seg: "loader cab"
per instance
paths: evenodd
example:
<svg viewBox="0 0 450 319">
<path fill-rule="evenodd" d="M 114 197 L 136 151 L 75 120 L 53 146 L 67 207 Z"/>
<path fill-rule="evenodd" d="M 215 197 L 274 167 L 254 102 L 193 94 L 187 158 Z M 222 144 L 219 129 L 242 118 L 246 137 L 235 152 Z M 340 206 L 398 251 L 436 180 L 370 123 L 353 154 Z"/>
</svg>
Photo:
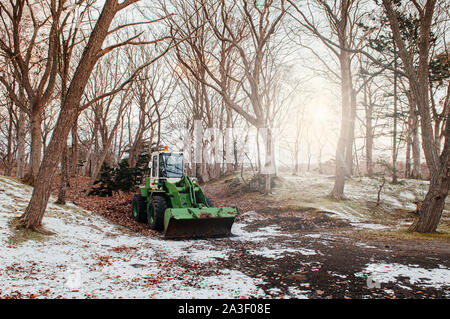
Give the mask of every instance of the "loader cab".
<svg viewBox="0 0 450 319">
<path fill-rule="evenodd" d="M 151 185 L 156 185 L 158 181 L 164 179 L 171 183 L 177 182 L 184 176 L 183 169 L 183 152 L 177 152 L 159 151 L 157 152 L 153 152 L 149 165 L 151 172 Z"/>
</svg>

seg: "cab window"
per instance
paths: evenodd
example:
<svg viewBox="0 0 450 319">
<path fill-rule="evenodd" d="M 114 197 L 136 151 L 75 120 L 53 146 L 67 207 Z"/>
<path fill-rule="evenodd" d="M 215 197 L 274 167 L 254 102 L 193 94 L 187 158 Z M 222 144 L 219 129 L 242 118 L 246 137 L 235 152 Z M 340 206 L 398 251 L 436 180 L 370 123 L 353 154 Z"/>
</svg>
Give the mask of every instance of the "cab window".
<svg viewBox="0 0 450 319">
<path fill-rule="evenodd" d="M 160 153 L 159 169 L 159 173 L 160 173 L 159 177 L 174 178 L 179 178 L 183 177 L 183 155 L 175 153 L 176 154 L 170 153 Z"/>
</svg>

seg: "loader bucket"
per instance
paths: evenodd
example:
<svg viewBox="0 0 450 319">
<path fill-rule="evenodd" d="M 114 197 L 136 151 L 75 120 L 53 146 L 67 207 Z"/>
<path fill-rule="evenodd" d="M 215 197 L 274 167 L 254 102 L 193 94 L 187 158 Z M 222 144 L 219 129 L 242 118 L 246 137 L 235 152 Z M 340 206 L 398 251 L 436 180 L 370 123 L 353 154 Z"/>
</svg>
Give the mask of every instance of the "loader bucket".
<svg viewBox="0 0 450 319">
<path fill-rule="evenodd" d="M 170 208 L 165 211 L 165 238 L 206 237 L 226 236 L 230 234 L 232 225 L 237 215 L 237 209 L 229 207 L 205 207 L 203 208 Z"/>
</svg>

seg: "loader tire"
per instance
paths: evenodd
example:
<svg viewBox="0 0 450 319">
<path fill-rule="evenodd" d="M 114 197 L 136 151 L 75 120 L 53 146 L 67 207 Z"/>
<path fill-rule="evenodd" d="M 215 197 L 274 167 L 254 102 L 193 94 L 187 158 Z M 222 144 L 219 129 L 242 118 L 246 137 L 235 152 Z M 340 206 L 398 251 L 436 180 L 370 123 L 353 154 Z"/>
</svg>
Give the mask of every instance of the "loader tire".
<svg viewBox="0 0 450 319">
<path fill-rule="evenodd" d="M 151 198 L 151 199 L 149 203 L 148 216 L 148 222 L 151 229 L 160 231 L 164 229 L 164 220 L 165 210 L 166 210 L 168 206 L 166 198 L 162 196 L 158 196 L 156 195 Z"/>
<path fill-rule="evenodd" d="M 136 194 L 133 196 L 132 207 L 132 218 L 136 221 L 142 223 L 143 223 L 147 220 L 146 203 L 145 197 L 144 197 L 140 194 Z"/>
</svg>

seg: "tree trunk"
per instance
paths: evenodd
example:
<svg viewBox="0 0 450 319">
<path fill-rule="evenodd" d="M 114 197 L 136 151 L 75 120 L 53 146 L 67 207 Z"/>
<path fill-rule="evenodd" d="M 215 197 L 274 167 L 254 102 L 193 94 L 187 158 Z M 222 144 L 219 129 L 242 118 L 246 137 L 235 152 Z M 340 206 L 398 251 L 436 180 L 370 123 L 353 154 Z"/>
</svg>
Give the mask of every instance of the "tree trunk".
<svg viewBox="0 0 450 319">
<path fill-rule="evenodd" d="M 276 175 L 274 157 L 273 141 L 272 132 L 271 128 L 267 127 L 264 131 L 267 133 L 263 137 L 264 144 L 265 146 L 265 150 L 264 167 L 261 174 L 265 177 L 264 190 L 264 194 L 266 195 L 271 193 L 272 187 L 271 185 L 272 177 Z"/>
<path fill-rule="evenodd" d="M 348 129 L 348 133 L 346 149 L 346 176 L 351 177 L 354 172 L 353 153 L 354 135 L 356 115 L 356 94 L 354 90 L 353 91 L 353 86 L 351 81 L 351 77 L 350 62 L 348 67 L 349 67 L 348 71 L 350 79 L 349 78 L 350 101 L 351 101 L 350 106 L 349 125 Z"/>
<path fill-rule="evenodd" d="M 393 132 L 392 163 L 393 167 L 392 176 L 392 183 L 395 183 L 394 184 L 398 182 L 397 177 L 397 74 L 396 70 L 397 64 L 397 58 L 395 42 L 394 40 L 394 78 L 393 97 L 394 101 L 393 102 L 394 107 L 393 122 Z"/>
<path fill-rule="evenodd" d="M 367 84 L 365 84 L 363 92 L 364 96 L 364 100 L 363 100 L 365 111 L 365 140 L 366 162 L 366 170 L 369 177 L 373 177 L 373 127 L 372 122 L 373 110 L 372 106 L 371 99 L 368 95 L 367 88 Z"/>
<path fill-rule="evenodd" d="M 340 200 L 344 197 L 345 175 L 346 172 L 345 167 L 345 161 L 342 154 L 345 154 L 345 146 L 343 138 L 340 138 L 338 142 L 336 153 L 335 164 L 335 180 L 332 192 L 331 192 L 330 196 Z M 341 135 L 343 131 L 346 129 L 341 127 Z"/>
<path fill-rule="evenodd" d="M 308 153 L 308 159 L 307 168 L 307 172 L 310 172 L 311 162 L 311 155 L 312 157 L 311 153 Z"/>
<path fill-rule="evenodd" d="M 447 121 L 445 131 L 445 141 L 444 148 L 440 156 L 438 168 L 430 169 L 431 176 L 429 189 L 419 211 L 419 216 L 410 227 L 409 230 L 423 233 L 428 233 L 435 232 L 439 223 L 444 207 L 446 197 L 447 197 L 450 187 L 450 121 Z"/>
<path fill-rule="evenodd" d="M 42 127 L 41 129 L 42 121 L 42 115 L 39 111 L 32 114 L 31 121 L 31 139 L 30 160 L 28 172 L 25 178 L 26 183 L 33 185 L 35 184 L 38 173 L 39 167 L 41 162 L 42 152 Z"/>
<path fill-rule="evenodd" d="M 406 94 L 408 99 L 409 105 L 409 117 L 410 121 L 409 126 L 409 138 L 411 142 L 412 158 L 412 170 L 410 170 L 409 177 L 415 179 L 421 179 L 421 160 L 420 155 L 421 157 L 419 130 L 419 123 L 416 104 L 412 95 L 411 90 Z"/>
<path fill-rule="evenodd" d="M 232 126 L 232 112 L 231 108 L 227 107 L 225 108 L 226 112 L 226 133 L 224 141 L 225 161 L 226 164 L 225 175 L 233 173 L 234 169 L 233 164 L 233 148 L 232 141 L 233 143 Z"/>
<path fill-rule="evenodd" d="M 50 195 L 52 179 L 55 173 L 63 148 L 67 141 L 68 135 L 76 120 L 78 115 L 78 107 L 85 88 L 94 67 L 100 55 L 101 48 L 106 37 L 111 23 L 119 8 L 117 1 L 107 0 L 87 43 L 78 66 L 74 74 L 65 99 L 65 103 L 61 107 L 60 113 L 54 129 L 53 134 L 46 151 L 38 172 L 36 184 L 33 191 L 32 196 L 24 214 L 20 217 L 26 229 L 32 229 L 39 232 L 49 233 L 42 229 L 42 221 L 48 202 Z"/>
<path fill-rule="evenodd" d="M 128 161 L 129 165 L 130 168 L 134 168 L 136 166 L 138 158 L 142 148 L 140 141 L 137 141 L 130 147 L 129 152 L 129 157 Z"/>
<path fill-rule="evenodd" d="M 7 151 L 7 157 L 6 162 L 5 173 L 6 177 L 11 175 L 12 165 L 12 153 L 13 127 L 13 114 L 12 103 L 11 103 L 9 111 L 9 123 L 8 130 Z"/>
<path fill-rule="evenodd" d="M 445 169 L 441 169 L 439 173 L 434 176 L 432 180 L 427 194 L 419 211 L 419 216 L 408 230 L 423 233 L 431 233 L 436 231 L 438 225 L 444 208 L 445 200 L 449 190 L 449 178 L 448 174 L 449 168 L 448 165 Z"/>
<path fill-rule="evenodd" d="M 409 118 L 408 120 L 408 126 L 406 139 L 406 143 L 405 162 L 405 178 L 410 178 L 411 174 L 411 147 L 412 143 L 410 125 L 411 127 L 411 122 Z"/>
<path fill-rule="evenodd" d="M 323 174 L 322 156 L 322 147 L 319 148 L 318 161 L 318 170 L 319 174 Z"/>
<path fill-rule="evenodd" d="M 419 211 L 419 218 L 411 225 L 410 230 L 421 232 L 434 232 L 437 228 L 443 210 L 445 199 L 448 194 L 449 181 L 448 170 L 449 172 L 450 148 L 450 121 L 447 121 L 445 129 L 445 146 L 440 156 L 437 146 L 432 124 L 429 91 L 429 64 L 430 42 L 431 27 L 433 22 L 433 15 L 436 5 L 436 0 L 427 0 L 423 6 L 423 10 L 417 22 L 420 27 L 417 41 L 415 46 L 410 48 L 406 45 L 402 37 L 399 20 L 390 0 L 383 0 L 383 6 L 385 7 L 390 26 L 397 46 L 399 55 L 402 60 L 405 72 L 409 81 L 412 97 L 419 113 L 422 137 L 422 145 L 431 177 L 429 190 L 425 198 Z M 413 57 L 417 51 L 418 60 Z"/>
<path fill-rule="evenodd" d="M 78 131 L 77 133 L 78 125 L 76 121 L 71 131 L 72 143 L 70 159 L 70 164 L 69 169 L 70 167 L 69 173 L 70 177 L 76 177 L 77 172 L 78 158 Z"/>
<path fill-rule="evenodd" d="M 20 114 L 19 116 L 19 120 L 17 126 L 17 168 L 16 177 L 21 178 L 25 177 L 24 176 L 25 156 L 25 149 L 26 127 L 26 118 L 25 113 L 21 110 L 19 110 Z"/>
<path fill-rule="evenodd" d="M 208 153 L 206 142 L 203 141 L 202 144 L 202 148 L 201 152 L 202 156 L 201 167 L 201 178 L 204 183 L 208 182 L 210 179 L 209 171 L 208 167 L 209 165 L 206 160 L 207 156 L 208 156 L 207 151 Z"/>
<path fill-rule="evenodd" d="M 416 112 L 414 107 L 412 114 L 413 112 L 412 127 L 411 133 L 412 135 L 412 146 L 413 164 L 412 169 L 411 178 L 417 179 L 421 179 L 422 178 L 421 169 L 421 149 L 419 133 L 419 123 Z"/>
<path fill-rule="evenodd" d="M 108 138 L 107 144 L 102 151 L 99 157 L 95 163 L 91 176 L 90 182 L 88 187 L 85 193 L 89 193 L 92 189 L 94 185 L 94 184 L 98 177 L 100 173 L 100 172 L 104 162 L 105 163 L 109 165 L 107 161 L 106 161 L 109 154 L 110 154 L 109 149 L 111 144 L 112 136 L 109 140 Z"/>
<path fill-rule="evenodd" d="M 68 184 L 68 179 L 69 175 L 68 168 L 68 149 L 67 144 L 63 149 L 63 151 L 61 157 L 61 170 L 60 183 L 58 195 L 56 202 L 58 204 L 65 205 L 66 201 L 66 191 Z"/>
<path fill-rule="evenodd" d="M 299 156 L 299 152 L 297 143 L 296 141 L 296 145 L 294 147 L 294 166 L 293 175 L 295 176 L 299 175 L 299 162 L 298 158 Z"/>
<path fill-rule="evenodd" d="M 342 104 L 340 133 L 336 151 L 336 173 L 334 186 L 330 196 L 331 196 L 337 199 L 344 199 L 344 194 L 345 178 L 348 171 L 346 158 L 347 154 L 347 149 L 348 147 L 352 148 L 352 141 L 349 141 L 350 135 L 349 130 L 353 127 L 354 123 L 352 125 L 352 92 L 351 94 L 352 86 L 350 68 L 350 57 L 348 52 L 342 51 L 340 58 L 341 80 L 341 106 Z"/>
</svg>

